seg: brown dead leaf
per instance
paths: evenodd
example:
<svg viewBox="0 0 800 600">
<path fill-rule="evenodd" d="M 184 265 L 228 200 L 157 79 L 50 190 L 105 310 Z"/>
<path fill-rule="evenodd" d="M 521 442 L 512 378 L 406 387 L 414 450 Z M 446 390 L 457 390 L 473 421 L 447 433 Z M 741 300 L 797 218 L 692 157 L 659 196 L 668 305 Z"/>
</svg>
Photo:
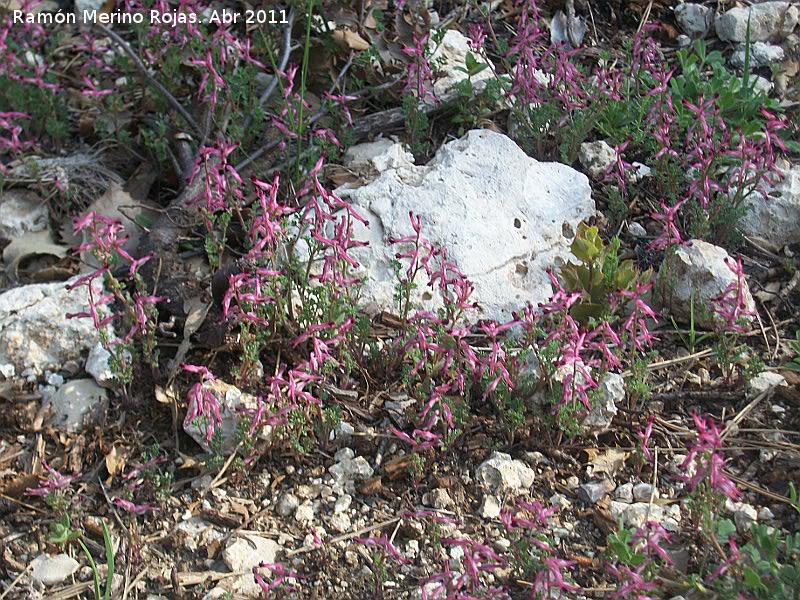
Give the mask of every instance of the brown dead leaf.
<svg viewBox="0 0 800 600">
<path fill-rule="evenodd" d="M 610 448 L 602 452 L 597 453 L 593 458 L 591 458 L 587 467 L 587 475 L 591 477 L 596 477 L 601 474 L 606 474 L 611 478 L 624 467 L 625 460 L 633 453 L 613 448 Z"/>
<path fill-rule="evenodd" d="M 114 445 L 105 457 L 105 462 L 108 473 L 112 476 L 118 475 L 122 473 L 130 456 L 130 448 L 123 447 L 118 445 Z"/>
<path fill-rule="evenodd" d="M 20 474 L 7 481 L 0 490 L 0 494 L 16 499 L 20 499 L 24 496 L 24 492 L 29 489 L 38 487 L 40 479 L 36 476 L 31 474 Z"/>
<path fill-rule="evenodd" d="M 379 494 L 382 490 L 382 481 L 380 476 L 376 476 L 367 480 L 358 488 L 358 493 L 369 496 Z"/>
<path fill-rule="evenodd" d="M 395 457 L 385 463 L 384 464 L 384 470 L 387 476 L 391 479 L 396 479 L 405 475 L 408 471 L 412 463 L 411 457 L 408 455 L 405 456 Z"/>
<path fill-rule="evenodd" d="M 345 48 L 357 51 L 364 51 L 369 49 L 370 44 L 357 33 L 348 28 L 336 29 L 332 34 L 333 40 L 342 47 Z"/>
</svg>

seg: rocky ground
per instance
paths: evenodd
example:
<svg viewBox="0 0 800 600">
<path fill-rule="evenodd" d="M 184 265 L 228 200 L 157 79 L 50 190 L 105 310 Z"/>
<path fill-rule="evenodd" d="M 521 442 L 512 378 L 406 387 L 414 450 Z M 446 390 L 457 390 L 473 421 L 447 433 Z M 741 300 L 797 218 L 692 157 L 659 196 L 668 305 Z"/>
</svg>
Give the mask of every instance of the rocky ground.
<svg viewBox="0 0 800 600">
<path fill-rule="evenodd" d="M 0 309 L 0 598 L 93 598 L 92 569 L 78 544 L 56 544 L 51 535 L 67 513 L 104 581 L 108 573 L 103 527 L 107 527 L 114 561 L 110 598 L 250 598 L 267 596 L 309 598 L 434 598 L 439 584 L 426 579 L 443 572 L 450 578 L 501 557 L 514 556 L 521 538 L 507 524 L 508 510 L 537 503 L 554 510 L 536 529 L 571 569 L 566 597 L 603 598 L 621 589 L 607 569 L 610 534 L 656 522 L 664 528 L 670 562 L 653 597 L 700 597 L 703 591 L 686 583 L 709 553 L 697 540 L 700 522 L 684 476 L 688 449 L 699 431 L 692 412 L 714 414 L 725 449 L 725 473 L 743 494 L 719 510 L 745 539 L 756 522 L 784 536 L 800 531 L 789 487 L 800 465 L 800 378 L 786 366 L 795 356 L 790 344 L 799 325 L 796 249 L 800 239 L 800 165 L 790 153 L 767 203 L 753 201 L 740 225 L 745 240 L 736 252 L 699 240 L 675 250 L 669 298 L 653 328 L 658 356 L 648 363 L 650 396 L 638 404 L 626 389 L 631 370 L 603 375 L 590 413 L 581 417 L 574 434 L 543 430 L 530 419 L 511 436 L 490 412 L 480 410 L 447 448 L 412 452 L 391 430 L 408 430 L 414 402 L 401 382 L 364 377 L 371 385 L 323 388 L 341 416 L 315 434 L 318 442 L 302 451 L 276 442 L 269 429 L 251 441 L 254 450 L 245 461 L 238 432 L 245 411 L 258 408 L 258 389 L 233 386 L 234 374 L 215 369 L 218 379 L 202 384 L 220 406 L 221 448 L 210 448 L 205 428 L 185 418 L 188 383 L 173 374 L 164 386 L 137 379 L 132 388 L 154 389 L 153 397 L 121 400 L 107 353 L 91 320 L 67 317 L 87 310 L 88 287 L 68 292 L 64 285 L 78 278 L 52 212 L 36 191 L 19 184 L 0 195 L 0 235 L 6 267 Z M 392 310 L 395 285 L 391 239 L 408 235 L 408 212 L 421 216 L 429 241 L 448 247 L 448 256 L 473 281 L 481 319 L 508 320 L 521 305 L 547 303 L 553 292 L 547 270 L 571 261 L 570 244 L 583 220 L 607 227 L 608 204 L 599 183 L 618 155 L 604 140 L 583 143 L 575 165 L 535 161 L 499 126 L 449 136 L 428 159 L 416 157 L 392 134 L 352 147 L 326 174 L 338 196 L 366 215 L 370 228 L 355 224 L 354 236 L 370 244 L 351 253 L 368 280 L 360 296 L 376 337 L 386 339 L 399 328 Z M 791 112 L 797 105 L 797 59 L 800 48 L 800 5 L 767 1 L 752 8 L 694 4 L 660 8 L 668 53 L 704 37 L 734 69 L 749 64 L 763 89 Z M 713 329 L 713 317 L 693 313 L 694 302 L 709 301 L 738 281 L 725 261 L 741 254 L 746 274 L 741 303 L 758 315 L 746 335 L 747 357 L 758 356 L 764 364 L 745 384 L 727 385 L 705 333 Z M 192 337 L 216 314 L 206 259 L 189 257 L 185 271 L 198 282 L 196 298 L 185 298 L 186 327 L 176 332 L 164 327 L 164 365 L 225 354 L 221 344 L 205 346 Z M 646 266 L 648 246 L 661 230 L 649 213 L 634 212 L 618 229 L 623 254 Z M 484 571 L 482 597 L 528 598 L 535 586 L 509 562 Z M 443 98 L 460 78 L 468 39 L 453 29 L 442 44 L 436 93 Z M 432 312 L 442 305 L 423 285 L 412 294 L 415 305 Z M 113 181 L 98 196 L 113 206 L 115 194 L 136 195 Z M 586 10 L 587 44 L 602 47 Z M 252 571 L 261 563 L 266 584 L 260 585 Z M 476 347 L 488 344 L 477 332 L 471 342 Z M 635 168 L 644 179 L 648 165 Z"/>
</svg>

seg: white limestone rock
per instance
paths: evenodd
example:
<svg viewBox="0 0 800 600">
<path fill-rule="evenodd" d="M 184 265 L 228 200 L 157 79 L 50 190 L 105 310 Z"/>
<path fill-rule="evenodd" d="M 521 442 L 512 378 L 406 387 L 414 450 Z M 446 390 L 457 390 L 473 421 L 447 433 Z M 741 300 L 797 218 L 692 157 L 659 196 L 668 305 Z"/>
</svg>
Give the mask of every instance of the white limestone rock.
<svg viewBox="0 0 800 600">
<path fill-rule="evenodd" d="M 0 294 L 0 372 L 7 378 L 19 377 L 23 371 L 28 370 L 37 375 L 42 375 L 46 369 L 57 373 L 68 360 L 83 363 L 83 359 L 99 339 L 91 319 L 79 318 L 68 319 L 66 315 L 89 311 L 87 287 L 80 287 L 69 293 L 65 286 L 75 279 L 67 282 L 25 285 Z M 94 286 L 94 297 L 98 298 L 105 292 L 98 284 Z"/>
<path fill-rule="evenodd" d="M 63 385 L 45 399 L 45 404 L 51 413 L 51 425 L 57 429 L 70 433 L 75 433 L 100 420 L 108 405 L 108 392 L 91 379 L 79 379 L 70 381 Z"/>
<path fill-rule="evenodd" d="M 434 44 L 432 39 L 429 45 L 430 49 L 435 49 L 429 60 L 432 69 L 434 73 L 434 82 L 433 91 L 438 99 L 454 88 L 455 85 L 469 76 L 464 72 L 467 52 L 471 52 L 468 39 L 456 29 L 448 29 L 437 48 Z M 488 79 L 492 78 L 492 67 L 488 67 L 472 77 L 472 82 L 475 89 L 480 89 Z M 481 63 L 487 63 L 478 53 L 472 52 L 476 60 Z"/>
<path fill-rule="evenodd" d="M 715 22 L 715 27 L 717 35 L 721 40 L 730 42 L 745 43 L 747 38 L 748 18 L 750 23 L 750 38 L 751 42 L 783 39 L 792 33 L 800 18 L 800 9 L 797 4 L 785 1 L 770 1 L 756 4 L 748 8 L 742 7 L 733 8 L 718 17 Z"/>
<path fill-rule="evenodd" d="M 235 592 L 250 598 L 260 598 L 264 596 L 260 587 L 255 581 L 251 570 L 260 563 L 275 563 L 277 555 L 282 549 L 280 545 L 273 540 L 253 535 L 237 534 L 227 545 L 222 552 L 222 559 L 228 568 L 235 573 L 243 571 L 247 573 L 233 578 L 232 587 Z M 265 568 L 264 573 L 268 573 Z"/>
<path fill-rule="evenodd" d="M 47 203 L 37 194 L 28 190 L 13 189 L 0 193 L 0 239 L 4 238 L 9 240 L 20 237 L 28 233 L 38 232 L 47 229 L 49 213 Z"/>
<path fill-rule="evenodd" d="M 609 430 L 614 417 L 618 413 L 617 404 L 622 403 L 625 397 L 625 382 L 621 375 L 614 373 L 607 373 L 600 382 L 598 389 L 598 397 L 589 414 L 584 418 L 582 425 L 586 432 L 597 435 Z"/>
<path fill-rule="evenodd" d="M 710 7 L 699 4 L 686 2 L 675 6 L 674 11 L 676 20 L 680 28 L 684 33 L 693 38 L 698 38 L 704 36 L 712 24 L 711 18 L 713 14 Z"/>
<path fill-rule="evenodd" d="M 578 159 L 581 165 L 593 179 L 598 179 L 602 178 L 609 167 L 613 164 L 616 159 L 616 154 L 613 148 L 605 141 L 601 140 L 593 142 L 585 142 L 580 145 Z"/>
<path fill-rule="evenodd" d="M 228 454 L 234 451 L 238 442 L 236 436 L 240 421 L 248 418 L 246 411 L 255 411 L 259 405 L 256 397 L 243 392 L 236 387 L 219 380 L 203 382 L 203 389 L 211 392 L 216 399 L 222 423 L 214 424 L 215 436 L 218 431 L 222 441 L 221 452 Z M 188 420 L 188 412 L 183 424 L 184 431 L 202 447 L 206 452 L 210 452 L 211 448 L 208 442 L 206 425 L 202 417 Z M 272 428 L 267 426 L 259 434 L 259 439 L 266 442 L 271 441 Z"/>
<path fill-rule="evenodd" d="M 747 211 L 739 222 L 740 229 L 746 236 L 756 238 L 772 249 L 779 249 L 788 244 L 800 243 L 800 166 L 792 166 L 784 163 L 779 166 L 784 175 L 782 180 L 767 188 L 767 198 L 757 192 L 750 195 L 746 200 Z"/>
<path fill-rule="evenodd" d="M 408 212 L 420 215 L 423 235 L 433 243 L 447 248 L 447 258 L 469 277 L 476 289 L 472 297 L 483 310 L 477 317 L 504 320 L 525 304 L 544 302 L 553 294 L 546 270 L 564 263 L 570 255 L 569 247 L 579 222 L 594 215 L 595 208 L 587 178 L 569 167 L 555 163 L 541 163 L 529 157 L 508 137 L 488 130 L 472 130 L 460 139 L 444 145 L 428 166 L 385 170 L 372 184 L 358 188 L 343 187 L 336 190 L 337 195 L 353 203 L 354 207 L 370 224 L 368 229 L 357 222 L 353 238 L 368 241 L 370 246 L 352 250 L 351 254 L 362 266 L 361 274 L 366 278 L 361 300 L 365 309 L 373 313 L 393 308 L 396 279 L 391 264 L 402 247 L 390 244 L 388 240 L 413 234 Z M 442 305 L 439 296 L 426 285 L 428 281 L 420 281 L 413 297 L 416 309 L 433 310 Z"/>
<path fill-rule="evenodd" d="M 690 319 L 692 294 L 694 296 L 695 326 L 710 327 L 718 317 L 712 313 L 704 315 L 699 309 L 701 303 L 708 304 L 711 299 L 723 293 L 729 284 L 736 281 L 736 276 L 726 263 L 725 259 L 732 260 L 724 249 L 701 240 L 692 240 L 690 246 L 680 246 L 668 261 L 663 262 L 661 269 L 668 269 L 665 275 L 658 278 L 659 289 L 655 295 L 657 299 L 661 298 L 663 290 L 666 296 L 666 303 L 671 316 L 679 322 L 688 323 Z M 744 298 L 748 309 L 755 312 L 756 307 L 748 286 L 745 281 Z"/>
<path fill-rule="evenodd" d="M 520 460 L 512 459 L 510 455 L 496 451 L 491 454 L 490 458 L 483 462 L 476 470 L 475 478 L 479 485 L 493 492 L 518 491 L 528 490 L 534 482 L 535 472 Z"/>
<path fill-rule="evenodd" d="M 64 581 L 78 570 L 80 564 L 73 558 L 66 554 L 59 554 L 52 556 L 41 554 L 34 559 L 31 564 L 31 578 L 35 581 L 46 586 L 52 586 Z"/>
<path fill-rule="evenodd" d="M 785 54 L 782 46 L 773 45 L 762 42 L 752 42 L 750 49 L 750 58 L 749 69 L 755 69 L 770 66 L 783 61 Z M 746 50 L 745 45 L 740 45 L 734 52 L 729 59 L 731 64 L 736 67 L 741 68 L 745 68 Z"/>
</svg>

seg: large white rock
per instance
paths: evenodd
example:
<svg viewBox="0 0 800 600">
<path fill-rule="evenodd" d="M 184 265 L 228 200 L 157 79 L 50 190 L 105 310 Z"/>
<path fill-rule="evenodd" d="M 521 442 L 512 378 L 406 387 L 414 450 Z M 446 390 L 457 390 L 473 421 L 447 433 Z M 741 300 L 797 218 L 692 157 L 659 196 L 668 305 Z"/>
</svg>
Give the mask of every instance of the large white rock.
<svg viewBox="0 0 800 600">
<path fill-rule="evenodd" d="M 216 399 L 219 409 L 221 423 L 215 424 L 215 435 L 220 434 L 222 442 L 221 451 L 227 455 L 236 449 L 238 442 L 236 435 L 241 422 L 245 419 L 249 425 L 248 411 L 251 415 L 259 406 L 257 398 L 250 394 L 243 392 L 238 388 L 219 380 L 203 382 L 204 389 L 211 392 Z M 190 421 L 184 418 L 184 431 L 208 452 L 212 450 L 207 441 L 205 422 L 199 417 Z M 259 434 L 259 439 L 268 442 L 271 438 L 272 428 L 268 425 Z"/>
<path fill-rule="evenodd" d="M 782 168 L 784 175 L 783 180 L 767 190 L 767 199 L 760 193 L 752 193 L 747 200 L 747 211 L 739 222 L 740 231 L 748 236 L 758 238 L 774 249 L 778 249 L 788 244 L 800 243 L 800 165 L 789 168 Z"/>
<path fill-rule="evenodd" d="M 108 403 L 108 391 L 102 388 L 92 379 L 79 379 L 68 382 L 60 387 L 45 401 L 51 412 L 51 425 L 63 431 L 74 433 L 99 420 Z"/>
<path fill-rule="evenodd" d="M 696 38 L 705 34 L 711 25 L 710 18 L 711 8 L 700 4 L 690 3 L 686 2 L 675 6 L 674 11 L 676 20 L 682 31 L 691 37 Z"/>
<path fill-rule="evenodd" d="M 232 587 L 235 592 L 250 598 L 260 598 L 264 596 L 260 587 L 256 582 L 252 574 L 252 569 L 260 563 L 275 563 L 276 557 L 281 550 L 281 546 L 273 540 L 253 535 L 237 535 L 228 544 L 222 553 L 222 558 L 228 568 L 235 573 L 246 572 L 233 580 Z M 267 574 L 266 568 L 263 574 Z"/>
<path fill-rule="evenodd" d="M 47 204 L 39 195 L 28 190 L 10 190 L 0 194 L 0 238 L 11 239 L 17 238 L 27 233 L 42 231 L 46 229 L 49 214 Z"/>
<path fill-rule="evenodd" d="M 725 259 L 732 260 L 724 249 L 700 240 L 691 240 L 691 246 L 680 246 L 670 258 L 662 264 L 661 270 L 668 268 L 666 273 L 658 278 L 660 290 L 666 292 L 666 303 L 672 316 L 679 322 L 688 323 L 690 319 L 692 293 L 694 295 L 695 325 L 701 327 L 710 327 L 714 323 L 715 314 L 703 314 L 699 307 L 704 303 L 710 311 L 709 301 L 724 292 L 728 285 L 736 281 L 736 276 L 726 263 Z M 756 311 L 756 306 L 745 281 L 744 297 L 748 310 Z M 663 294 L 657 292 L 655 296 L 659 297 Z"/>
<path fill-rule="evenodd" d="M 57 372 L 67 361 L 76 361 L 82 365 L 82 359 L 99 339 L 91 319 L 83 318 L 68 319 L 65 315 L 88 311 L 88 292 L 84 286 L 68 293 L 65 282 L 21 286 L 0 294 L 0 373 L 7 378 L 18 376 L 27 368 L 40 375 L 46 370 Z M 95 299 L 104 293 L 96 285 Z"/>
<path fill-rule="evenodd" d="M 539 162 L 529 157 L 508 137 L 488 130 L 472 130 L 462 138 L 444 145 L 428 166 L 412 166 L 386 170 L 371 184 L 358 188 L 344 186 L 336 190 L 337 194 L 353 203 L 357 211 L 369 221 L 369 230 L 356 223 L 354 239 L 369 241 L 369 247 L 352 250 L 352 254 L 363 266 L 362 273 L 366 278 L 362 299 L 365 308 L 372 312 L 393 308 L 396 279 L 391 264 L 401 247 L 391 245 L 387 240 L 413 234 L 408 212 L 421 216 L 423 237 L 447 249 L 447 256 L 475 285 L 474 299 L 482 306 L 481 317 L 503 320 L 529 301 L 534 305 L 548 299 L 553 294 L 545 269 L 565 263 L 570 255 L 569 247 L 578 223 L 594 214 L 595 210 L 587 177 L 563 164 Z M 441 304 L 438 295 L 428 288 L 423 274 L 415 298 L 415 304 L 431 311 Z"/>
<path fill-rule="evenodd" d="M 41 554 L 34 559 L 31 563 L 31 576 L 33 580 L 38 582 L 47 586 L 53 586 L 65 580 L 77 571 L 80 565 L 75 559 L 65 554 L 60 554 L 52 556 Z"/>
<path fill-rule="evenodd" d="M 782 39 L 790 35 L 797 24 L 800 17 L 800 9 L 797 4 L 785 1 L 771 1 L 753 5 L 749 8 L 739 7 L 731 9 L 716 18 L 715 27 L 717 35 L 721 40 L 740 43 L 745 43 L 747 34 L 748 18 L 750 22 L 750 38 L 751 42 Z"/>
<path fill-rule="evenodd" d="M 430 49 L 435 49 L 429 60 L 431 67 L 434 72 L 434 94 L 439 98 L 452 89 L 455 85 L 468 77 L 465 70 L 467 52 L 471 52 L 478 62 L 486 64 L 485 60 L 478 53 L 470 51 L 468 38 L 457 30 L 451 28 L 445 34 L 438 47 L 434 45 L 432 39 L 429 45 Z M 473 86 L 477 89 L 481 89 L 483 82 L 493 77 L 492 67 L 488 67 L 472 77 Z"/>
<path fill-rule="evenodd" d="M 598 389 L 598 396 L 590 412 L 584 419 L 582 424 L 587 433 L 598 435 L 609 430 L 614 417 L 618 412 L 617 405 L 623 402 L 625 398 L 625 381 L 621 375 L 614 373 L 607 373 L 600 382 Z"/>
<path fill-rule="evenodd" d="M 616 152 L 606 141 L 600 140 L 595 142 L 584 142 L 580 146 L 578 157 L 580 164 L 591 177 L 595 179 L 600 179 L 606 172 L 616 159 Z"/>
<path fill-rule="evenodd" d="M 475 479 L 482 487 L 493 492 L 518 492 L 526 490 L 534 483 L 535 472 L 522 461 L 513 458 L 507 454 L 495 451 L 476 470 Z"/>
<path fill-rule="evenodd" d="M 753 42 L 750 47 L 749 69 L 756 69 L 766 67 L 781 62 L 784 58 L 784 51 L 781 46 L 773 45 L 762 42 Z M 746 59 L 746 45 L 743 44 L 738 46 L 730 58 L 730 63 L 739 68 L 744 68 Z"/>
</svg>

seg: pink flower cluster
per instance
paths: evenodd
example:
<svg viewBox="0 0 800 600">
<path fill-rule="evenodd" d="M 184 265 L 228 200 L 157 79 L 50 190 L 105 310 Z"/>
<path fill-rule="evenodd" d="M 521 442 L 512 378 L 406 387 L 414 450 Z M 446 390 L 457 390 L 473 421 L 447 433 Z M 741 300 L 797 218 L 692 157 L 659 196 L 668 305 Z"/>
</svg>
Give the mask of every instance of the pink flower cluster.
<svg viewBox="0 0 800 600">
<path fill-rule="evenodd" d="M 743 322 L 752 320 L 756 313 L 748 306 L 747 287 L 741 257 L 737 257 L 736 261 L 726 258 L 726 264 L 736 277 L 735 281 L 731 282 L 722 293 L 711 299 L 712 311 L 721 318 L 724 328 L 731 332 L 742 333 L 746 331 Z"/>
<path fill-rule="evenodd" d="M 70 291 L 80 287 L 86 287 L 88 291 L 89 310 L 73 314 L 68 314 L 66 318 L 91 318 L 97 331 L 101 331 L 123 314 L 130 320 L 129 328 L 123 339 L 110 339 L 108 345 L 130 342 L 134 336 L 143 337 L 153 336 L 157 317 L 154 305 L 167 299 L 163 297 L 145 294 L 139 284 L 129 296 L 118 290 L 112 291 L 96 297 L 97 289 L 94 282 L 102 277 L 111 275 L 111 269 L 121 258 L 129 261 L 128 278 L 132 281 L 137 281 L 138 270 L 153 257 L 149 255 L 135 260 L 123 247 L 129 238 L 125 233 L 121 221 L 91 211 L 74 222 L 74 233 L 84 233 L 86 241 L 77 247 L 76 252 L 90 251 L 99 262 L 101 266 L 95 270 L 80 277 L 66 288 Z M 116 299 L 122 305 L 124 312 L 113 313 L 101 318 L 98 309 Z"/>
<path fill-rule="evenodd" d="M 733 482 L 724 472 L 725 459 L 722 453 L 722 443 L 720 432 L 711 416 L 700 417 L 695 411 L 692 416 L 697 432 L 697 437 L 695 441 L 687 445 L 689 452 L 681 467 L 686 475 L 682 477 L 692 491 L 696 489 L 704 483 L 709 489 L 723 494 L 734 501 L 740 499 L 741 493 Z"/>
</svg>

